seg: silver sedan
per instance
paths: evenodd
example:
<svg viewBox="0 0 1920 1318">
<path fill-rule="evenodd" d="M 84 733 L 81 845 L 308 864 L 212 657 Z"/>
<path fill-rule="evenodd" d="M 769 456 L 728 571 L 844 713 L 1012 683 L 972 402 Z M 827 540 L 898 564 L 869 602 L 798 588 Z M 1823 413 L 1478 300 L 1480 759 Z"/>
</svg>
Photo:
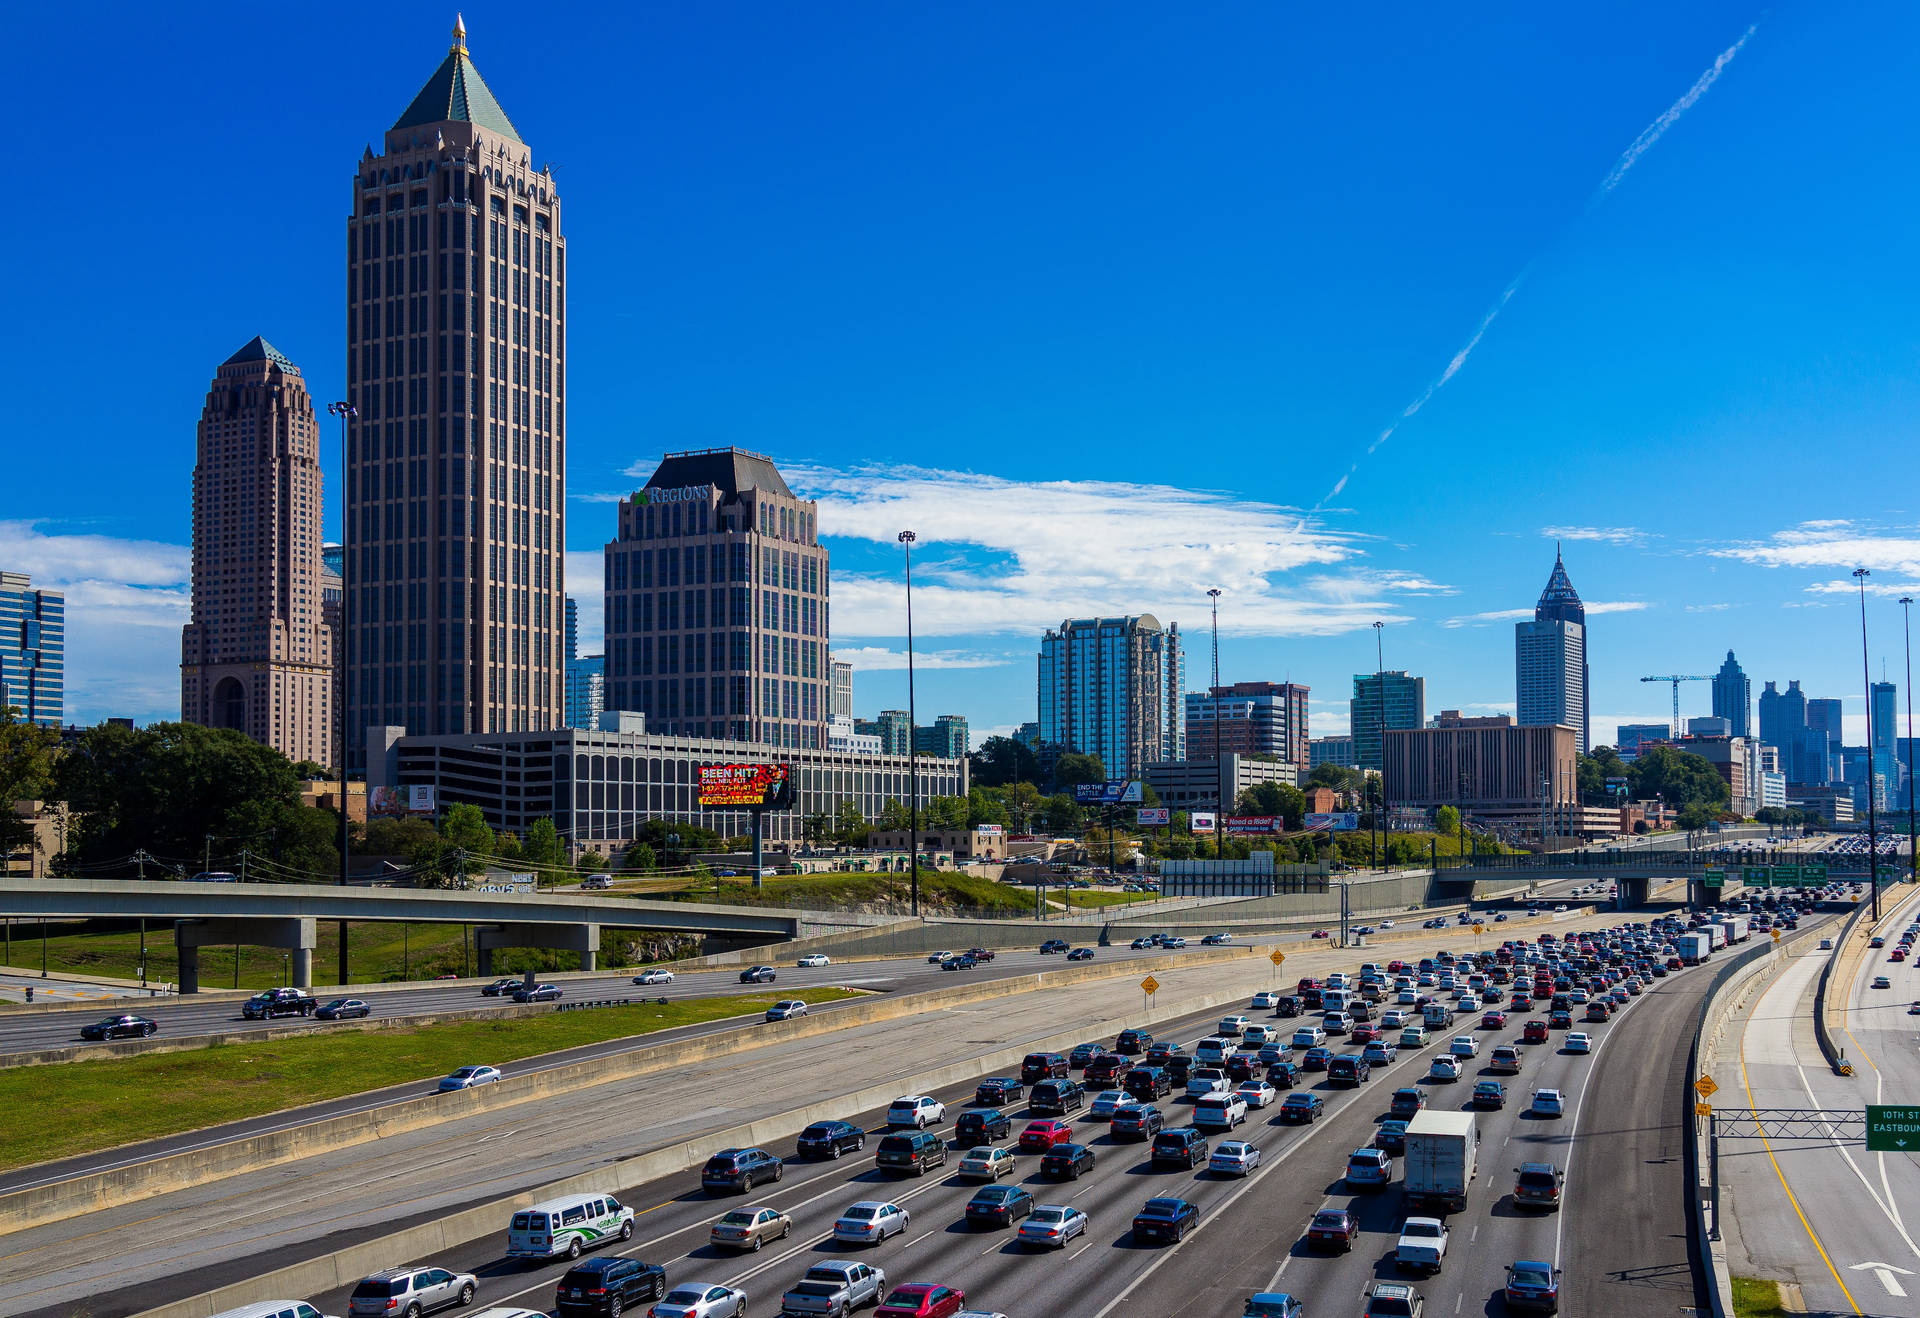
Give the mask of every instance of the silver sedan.
<svg viewBox="0 0 1920 1318">
<path fill-rule="evenodd" d="M 1084 1234 L 1091 1225 L 1087 1214 L 1076 1208 L 1065 1205 L 1040 1205 L 1035 1207 L 1018 1229 L 1016 1239 L 1023 1245 L 1063 1248 L 1074 1236 Z"/>
</svg>

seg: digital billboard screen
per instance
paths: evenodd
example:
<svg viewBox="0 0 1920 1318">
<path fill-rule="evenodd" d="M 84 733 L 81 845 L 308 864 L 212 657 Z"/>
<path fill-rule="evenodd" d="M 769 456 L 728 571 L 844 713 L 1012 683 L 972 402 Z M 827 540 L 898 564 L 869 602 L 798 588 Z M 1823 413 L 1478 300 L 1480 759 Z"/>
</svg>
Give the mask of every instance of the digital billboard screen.
<svg viewBox="0 0 1920 1318">
<path fill-rule="evenodd" d="M 1359 814 L 1352 812 L 1308 812 L 1304 818 L 1304 829 L 1311 831 L 1357 831 L 1359 824 Z"/>
<path fill-rule="evenodd" d="M 1279 833 L 1284 831 L 1284 818 L 1277 816 L 1229 816 L 1225 821 L 1225 831 L 1231 835 L 1254 835 Z"/>
<path fill-rule="evenodd" d="M 782 809 L 793 805 L 791 766 L 780 764 L 720 764 L 699 766 L 699 807 L 706 810 L 747 809 Z"/>
</svg>

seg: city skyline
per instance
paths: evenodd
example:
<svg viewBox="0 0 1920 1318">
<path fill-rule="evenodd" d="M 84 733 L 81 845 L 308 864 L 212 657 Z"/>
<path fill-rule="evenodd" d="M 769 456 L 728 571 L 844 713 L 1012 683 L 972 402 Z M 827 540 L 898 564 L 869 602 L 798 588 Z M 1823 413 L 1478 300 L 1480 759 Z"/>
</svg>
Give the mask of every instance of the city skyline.
<svg viewBox="0 0 1920 1318">
<path fill-rule="evenodd" d="M 1904 367 L 1882 360 L 1889 319 L 1847 300 L 1848 275 L 1799 289 L 1797 240 L 1856 205 L 1873 142 L 1803 145 L 1892 88 L 1852 74 L 1850 31 L 1813 14 L 1770 15 L 1705 97 L 1618 174 L 1619 155 L 1749 27 L 1745 10 L 1709 7 L 1592 35 L 1605 56 L 1571 57 L 1492 14 L 1464 33 L 1430 32 L 1460 63 L 1394 55 L 1409 80 L 1350 128 L 1313 111 L 1320 82 L 1285 91 L 1224 48 L 1280 33 L 1264 20 L 1036 36 L 1088 38 L 1106 77 L 1040 96 L 1021 121 L 1043 129 L 1009 174 L 977 156 L 1009 120 L 997 106 L 968 128 L 928 117 L 963 75 L 1019 85 L 1027 57 L 922 17 L 895 39 L 953 38 L 918 90 L 887 80 L 878 51 L 846 54 L 867 91 L 809 88 L 777 150 L 746 139 L 778 96 L 723 60 L 720 33 L 684 16 L 617 17 L 612 32 L 524 35 L 503 11 L 468 11 L 495 93 L 546 152 L 590 239 L 591 305 L 576 305 L 572 485 L 564 512 L 569 587 L 587 602 L 614 510 L 666 451 L 724 441 L 771 454 L 801 496 L 820 500 L 822 538 L 836 558 L 834 650 L 861 669 L 858 715 L 905 704 L 896 531 L 916 529 L 921 704 L 966 713 L 977 737 L 1032 720 L 1031 647 L 1061 617 L 1152 614 L 1189 632 L 1206 621 L 1206 587 L 1221 587 L 1222 679 L 1311 685 L 1313 733 L 1339 732 L 1352 675 L 1374 670 L 1369 622 L 1385 620 L 1386 665 L 1426 676 L 1431 706 L 1508 710 L 1506 626 L 1535 593 L 1534 549 L 1561 537 L 1604 634 L 1589 700 L 1596 744 L 1617 724 L 1665 718 L 1653 672 L 1707 672 L 1731 648 L 1754 676 L 1789 673 L 1844 702 L 1848 745 L 1865 742 L 1864 697 L 1844 633 L 1853 564 L 1870 566 L 1871 668 L 1899 671 L 1896 596 L 1920 576 L 1920 537 L 1904 509 L 1864 501 L 1841 472 L 1812 464 L 1794 494 L 1662 510 L 1642 486 L 1673 444 L 1766 465 L 1845 443 L 1896 462 Z M 120 436 L 180 432 L 199 400 L 205 365 L 256 329 L 304 364 L 316 397 L 344 397 L 337 176 L 230 194 L 202 232 L 120 230 L 109 206 L 72 231 L 40 235 L 45 267 L 77 281 L 54 297 L 47 345 L 72 337 L 69 307 L 87 304 L 87 245 L 110 241 L 149 261 L 168 323 L 121 301 L 143 350 L 58 418 L 77 442 L 27 446 L 0 507 L 0 566 L 68 594 L 68 719 L 171 717 L 188 573 L 189 500 L 148 493 L 187 487 L 188 445 L 135 445 Z M 1126 164 L 1186 183 L 1192 202 L 1158 202 L 1160 226 L 1247 207 L 1248 217 L 1206 238 L 1223 264 L 1153 241 L 1110 213 L 1091 232 L 1098 252 L 1125 253 L 1126 304 L 1082 277 L 1059 244 L 1089 238 L 1081 206 L 1056 202 L 1020 233 L 981 241 L 917 201 L 921 167 L 879 149 L 776 202 L 744 185 L 777 175 L 800 138 L 888 145 L 890 131 L 847 116 L 881 85 L 974 185 L 959 214 L 1030 191 L 1049 150 L 1085 155 L 1095 205 Z M 1281 199 L 1257 190 L 1260 172 L 1192 152 L 1216 116 L 1249 111 L 1263 124 L 1300 112 L 1316 136 L 1293 168 L 1314 205 L 1285 200 L 1285 235 L 1308 251 L 1356 218 L 1327 192 L 1401 178 L 1432 231 L 1367 223 L 1333 248 L 1339 276 L 1315 282 L 1286 260 L 1246 270 L 1255 316 L 1219 291 Z M 318 76 L 278 133 L 302 155 L 347 161 L 443 52 L 451 14 L 414 11 L 347 84 Z M 217 97 L 141 75 L 138 52 L 111 51 L 99 125 L 154 104 L 245 161 L 233 108 L 277 103 L 282 89 L 253 72 L 276 36 L 188 18 L 175 38 L 247 72 Z M 1074 118 L 1071 90 L 1109 108 L 1161 64 L 1151 48 L 1164 42 L 1213 61 L 1210 89 L 1138 163 Z M 1464 168 L 1507 212 L 1494 223 L 1425 150 L 1368 146 L 1346 167 L 1340 151 L 1448 96 Z M 645 180 L 620 176 L 627 124 L 599 74 L 622 46 L 686 64 L 626 111 L 677 129 L 652 137 Z M 200 248 L 270 224 L 278 239 L 270 273 L 199 287 Z M 836 246 L 834 222 L 885 195 L 915 220 L 868 255 Z M 1484 471 L 1456 480 L 1461 453 L 1507 458 L 1547 443 L 1564 461 L 1529 473 L 1525 506 Z M 36 343 L 11 364 L 28 425 L 67 363 Z M 900 323 L 906 256 L 954 266 L 914 291 L 962 314 Z M 1011 325 L 1018 345 L 1043 324 L 1060 340 L 1045 384 L 986 330 Z M 1809 117 L 1782 81 L 1814 61 L 1844 94 Z M 1496 104 L 1468 86 L 1477 66 L 1520 58 L 1533 72 Z M 1730 249 L 1716 216 L 1756 206 L 1783 234 Z M 1362 67 L 1360 28 L 1317 17 L 1336 75 Z M 753 68 L 783 42 L 831 42 L 770 17 L 746 41 Z M 1685 351 L 1661 345 L 1662 283 L 1688 307 Z M 86 504 L 59 499 L 85 446 L 99 451 Z M 1243 462 L 1247 445 L 1285 443 L 1284 484 Z M 740 104 L 692 130 L 676 111 L 723 94 Z M 1393 461 L 1353 461 L 1413 397 L 1421 403 L 1390 427 Z M 794 267 L 769 283 L 766 258 L 732 270 L 747 237 Z M 830 269 L 852 306 L 825 308 L 806 267 Z M 1789 201 L 1769 165 L 1785 132 L 1797 183 Z M 62 46 L 23 36 L 51 54 L 25 88 L 66 75 Z M 826 314 L 795 353 L 787 328 L 800 306 Z M 1790 303 L 1797 324 L 1758 314 L 1753 290 Z M 1509 192 L 1490 174 L 1517 152 L 1529 165 Z M 744 153 L 734 175 L 703 162 L 720 143 Z M 1707 712 L 1705 683 L 1683 689 L 1682 717 Z M 1470 363 L 1435 375 L 1479 323 Z M 936 361 L 969 360 L 964 396 Z M 981 279 L 1011 258 L 1018 288 Z M 582 619 L 583 650 L 598 649 L 598 616 Z M 865 402 L 855 376 L 892 381 Z M 1815 352 L 1847 369 L 1802 373 Z M 1517 106 L 1539 123 L 1503 128 Z M 328 441 L 328 491 L 342 488 Z"/>
</svg>

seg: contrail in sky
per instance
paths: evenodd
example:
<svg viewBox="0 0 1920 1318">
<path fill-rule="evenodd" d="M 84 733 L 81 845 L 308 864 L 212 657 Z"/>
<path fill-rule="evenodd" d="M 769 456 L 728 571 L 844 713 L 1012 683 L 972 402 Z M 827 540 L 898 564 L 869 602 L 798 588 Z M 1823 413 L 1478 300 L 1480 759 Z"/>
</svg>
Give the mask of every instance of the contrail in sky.
<svg viewBox="0 0 1920 1318">
<path fill-rule="evenodd" d="M 1651 123 L 1619 157 L 1588 203 L 1589 212 L 1611 194 L 1638 160 L 1657 143 L 1673 125 L 1706 94 L 1747 43 L 1758 27 L 1755 23 L 1730 45 L 1679 99 Z M 1431 398 L 1458 373 L 1531 272 L 1531 261 L 1503 290 L 1461 349 L 1455 354 L 1441 374 L 1382 431 L 1315 507 L 1315 511 L 1342 493 L 1364 457 L 1372 455 L 1403 424 L 1421 411 Z"/>
</svg>

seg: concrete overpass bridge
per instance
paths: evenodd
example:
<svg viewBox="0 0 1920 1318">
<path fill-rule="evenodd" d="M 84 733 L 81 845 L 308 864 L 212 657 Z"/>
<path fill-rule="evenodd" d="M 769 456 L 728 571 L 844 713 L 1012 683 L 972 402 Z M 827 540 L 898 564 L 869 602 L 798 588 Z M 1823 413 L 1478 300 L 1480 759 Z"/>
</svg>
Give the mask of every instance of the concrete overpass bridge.
<svg viewBox="0 0 1920 1318">
<path fill-rule="evenodd" d="M 197 992 L 199 947 L 243 944 L 289 950 L 296 987 L 312 985 L 312 955 L 319 921 L 439 922 L 474 925 L 480 975 L 492 973 L 492 952 L 502 947 L 540 947 L 578 952 L 582 969 L 594 969 L 603 927 L 643 929 L 703 935 L 718 945 L 714 950 L 784 941 L 798 936 L 809 913 L 791 909 L 594 897 L 573 893 L 514 893 L 321 885 L 118 880 L 21 879 L 0 877 L 0 914 L 14 918 L 153 919 L 172 921 L 179 956 L 181 993 Z"/>
<path fill-rule="evenodd" d="M 1703 903 L 1717 899 L 1717 892 L 1704 886 L 1708 869 L 1723 871 L 1729 884 L 1739 884 L 1748 870 L 1787 871 L 1817 864 L 1829 878 L 1866 879 L 1868 866 L 1866 856 L 1757 849 L 1745 854 L 1681 849 L 1635 849 L 1623 851 L 1585 850 L 1546 854 L 1439 857 L 1430 868 L 1437 898 L 1462 899 L 1520 891 L 1541 883 L 1615 880 L 1621 907 L 1644 905 L 1652 886 L 1686 879 L 1690 901 Z M 1885 876 L 1890 866 L 1883 858 L 1880 869 Z"/>
</svg>

